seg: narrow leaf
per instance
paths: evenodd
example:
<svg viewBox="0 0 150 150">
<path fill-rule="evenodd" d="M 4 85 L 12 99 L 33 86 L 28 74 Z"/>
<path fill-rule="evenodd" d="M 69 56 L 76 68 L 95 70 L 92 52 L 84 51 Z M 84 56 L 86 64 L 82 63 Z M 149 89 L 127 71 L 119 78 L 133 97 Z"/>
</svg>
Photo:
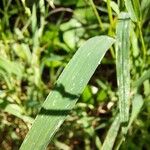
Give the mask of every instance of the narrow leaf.
<svg viewBox="0 0 150 150">
<path fill-rule="evenodd" d="M 137 88 L 141 85 L 142 85 L 144 81 L 150 78 L 150 69 L 146 71 L 138 80 L 133 83 L 133 87 Z"/>
<path fill-rule="evenodd" d="M 120 125 L 120 122 L 119 115 L 117 115 L 108 132 L 104 142 L 101 150 L 112 150 L 114 143 L 118 133 Z"/>
<path fill-rule="evenodd" d="M 138 95 L 135 95 L 132 101 L 132 110 L 130 120 L 128 125 L 128 129 L 129 129 L 131 125 L 138 115 L 143 105 L 143 100 L 142 96 L 137 94 Z"/>
<path fill-rule="evenodd" d="M 141 16 L 140 5 L 139 0 L 123 0 L 125 1 L 125 5 L 128 11 L 130 18 L 131 16 L 132 21 L 136 22 L 141 20 Z"/>
<path fill-rule="evenodd" d="M 22 110 L 18 105 L 14 104 L 7 104 L 7 105 L 4 110 L 4 111 L 17 117 L 21 119 L 26 122 L 33 123 L 33 118 L 32 118 L 28 116 L 22 115 L 23 114 Z"/>
<path fill-rule="evenodd" d="M 19 77 L 19 79 L 22 75 L 23 71 L 23 67 L 20 63 L 14 62 L 0 56 L 0 70 L 2 70 L 8 73 L 9 74 L 13 74 Z"/>
<path fill-rule="evenodd" d="M 141 109 L 143 105 L 143 100 L 142 96 L 137 94 L 138 95 L 135 95 L 132 101 L 132 110 L 130 119 L 129 123 L 127 127 L 126 133 L 125 133 L 126 135 L 133 122 L 137 117 L 140 112 Z M 121 145 L 125 139 L 125 138 L 123 134 L 121 134 L 118 139 L 117 143 L 115 147 L 115 150 L 119 150 L 119 149 Z"/>
<path fill-rule="evenodd" d="M 49 142 L 53 136 L 59 128 L 70 111 L 74 106 L 83 90 L 93 74 L 107 50 L 109 49 L 114 42 L 114 39 L 111 38 L 106 36 L 99 36 L 101 37 L 96 37 L 92 38 L 86 42 L 83 46 L 81 46 L 64 70 L 57 81 L 55 86 L 53 90 L 48 96 L 46 100 L 43 105 L 39 114 L 36 118 L 34 123 L 23 143 L 20 149 L 23 150 L 32 150 L 36 148 L 36 150 L 41 150 L 46 149 L 47 146 Z"/>
<path fill-rule="evenodd" d="M 129 31 L 130 21 L 129 17 L 127 13 L 121 13 L 119 16 L 119 18 L 116 31 L 117 36 L 116 53 L 116 62 L 117 74 L 118 92 L 119 98 L 119 102 L 120 118 L 121 122 L 127 122 L 129 118 L 129 101 L 130 83 L 130 75 L 129 58 Z"/>
</svg>

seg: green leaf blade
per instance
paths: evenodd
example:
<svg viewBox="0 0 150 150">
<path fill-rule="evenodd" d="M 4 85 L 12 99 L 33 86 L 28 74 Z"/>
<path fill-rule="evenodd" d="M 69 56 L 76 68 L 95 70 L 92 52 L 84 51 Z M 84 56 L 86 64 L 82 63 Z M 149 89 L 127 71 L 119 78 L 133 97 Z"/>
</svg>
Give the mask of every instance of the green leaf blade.
<svg viewBox="0 0 150 150">
<path fill-rule="evenodd" d="M 137 22 L 141 20 L 141 13 L 139 0 L 123 0 L 125 1 L 125 5 L 129 14 L 131 19 L 133 20 L 131 21 Z"/>
<path fill-rule="evenodd" d="M 150 69 L 148 69 L 138 80 L 133 83 L 133 88 L 137 88 L 142 85 L 144 81 L 150 78 Z"/>
<path fill-rule="evenodd" d="M 129 124 L 128 125 L 128 129 L 129 129 L 134 120 L 137 118 L 138 114 L 139 114 L 144 102 L 142 96 L 138 94 L 136 94 L 133 99 L 132 102 L 132 110 Z"/>
<path fill-rule="evenodd" d="M 99 36 L 92 38 L 89 40 L 80 48 L 79 49 L 63 71 L 56 83 L 54 90 L 50 93 L 45 101 L 39 114 L 36 118 L 30 131 L 29 132 L 20 149 L 23 150 L 32 150 L 35 148 L 38 150 L 46 149 L 46 147 L 51 139 L 65 119 L 69 112 L 74 106 L 80 95 L 84 89 L 86 85 L 96 69 L 107 50 L 111 47 L 115 40 L 112 38 L 106 36 L 102 36 L 98 37 Z"/>
<path fill-rule="evenodd" d="M 117 77 L 118 89 L 119 101 L 120 119 L 121 122 L 127 122 L 129 119 L 129 102 L 130 84 L 130 68 L 129 63 L 130 65 L 129 58 L 129 33 L 130 21 L 129 17 L 127 13 L 121 13 L 119 16 L 119 20 L 117 26 L 116 32 L 117 36 L 116 51 L 116 59 Z"/>
<path fill-rule="evenodd" d="M 102 150 L 112 150 L 113 146 L 114 146 L 115 140 L 117 136 L 120 126 L 120 120 L 119 115 L 117 115 L 108 132 L 102 147 Z"/>
</svg>

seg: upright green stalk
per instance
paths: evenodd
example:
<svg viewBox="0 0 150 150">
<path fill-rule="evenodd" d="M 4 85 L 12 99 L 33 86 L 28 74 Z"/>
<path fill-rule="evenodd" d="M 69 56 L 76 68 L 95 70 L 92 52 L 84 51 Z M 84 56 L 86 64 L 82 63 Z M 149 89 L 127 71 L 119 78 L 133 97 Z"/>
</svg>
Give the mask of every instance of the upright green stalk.
<svg viewBox="0 0 150 150">
<path fill-rule="evenodd" d="M 129 15 L 126 13 L 121 13 L 119 16 L 119 18 L 116 30 L 117 37 L 116 52 L 116 59 L 117 77 L 118 88 L 119 102 L 120 120 L 123 123 L 127 122 L 129 119 L 129 102 L 130 84 L 130 70 L 129 53 L 129 30 L 130 22 Z"/>
<path fill-rule="evenodd" d="M 107 135 L 104 142 L 102 146 L 102 149 L 100 150 L 112 150 L 115 142 L 116 138 L 117 137 L 120 126 L 120 122 L 119 115 L 117 115 L 108 131 Z"/>
<path fill-rule="evenodd" d="M 145 62 L 146 54 L 146 49 L 144 40 L 142 31 L 141 27 L 141 23 L 139 21 L 137 25 L 138 25 L 140 39 L 141 41 L 143 54 L 143 59 Z"/>
<path fill-rule="evenodd" d="M 112 12 L 110 4 L 111 0 L 107 0 L 107 7 L 109 19 L 110 23 L 110 27 L 114 26 L 113 25 L 113 23 Z"/>
<path fill-rule="evenodd" d="M 142 23 L 141 18 L 142 14 L 141 13 L 141 9 L 139 0 L 124 0 L 126 8 L 127 9 L 131 19 L 132 19 L 132 21 L 136 23 L 138 27 L 140 39 L 141 40 L 143 55 L 143 59 L 145 62 L 146 54 L 146 49 L 145 45 L 142 31 L 141 26 Z"/>
<path fill-rule="evenodd" d="M 37 17 L 36 7 L 37 7 L 34 3 L 33 7 L 32 16 L 31 15 L 32 20 L 32 24 L 33 40 L 33 45 L 32 60 L 32 64 L 34 72 L 34 82 L 39 88 L 41 85 L 40 83 L 41 79 L 40 70 L 39 66 L 39 62 L 41 50 L 39 47 L 39 42 L 40 42 L 39 40 L 43 33 L 43 31 L 45 23 L 45 7 L 44 0 L 40 0 L 39 2 L 40 14 L 40 26 L 38 29 L 37 25 L 37 23 L 38 25 L 37 20 L 38 15 Z"/>
<path fill-rule="evenodd" d="M 93 4 L 93 0 L 89 0 L 95 14 L 97 18 L 99 25 L 100 29 L 104 30 L 103 29 L 105 28 L 103 28 L 103 24 L 97 10 L 94 3 Z"/>
<path fill-rule="evenodd" d="M 111 4 L 110 5 L 111 0 L 107 0 L 107 4 L 108 14 L 110 22 L 109 33 L 110 36 L 112 36 L 113 32 L 112 30 L 113 26 L 113 19 L 112 15 Z M 115 58 L 115 54 L 113 48 L 111 47 L 110 49 L 112 57 Z"/>
</svg>

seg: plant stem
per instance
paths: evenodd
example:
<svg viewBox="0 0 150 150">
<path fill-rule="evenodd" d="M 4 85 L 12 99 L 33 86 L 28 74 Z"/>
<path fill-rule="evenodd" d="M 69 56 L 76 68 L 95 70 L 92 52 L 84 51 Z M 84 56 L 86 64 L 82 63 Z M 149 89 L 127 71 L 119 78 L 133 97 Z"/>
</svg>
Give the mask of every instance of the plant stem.
<svg viewBox="0 0 150 150">
<path fill-rule="evenodd" d="M 144 40 L 142 31 L 141 27 L 141 23 L 139 22 L 137 23 L 138 27 L 140 36 L 141 44 L 142 44 L 143 58 L 144 62 L 145 61 L 146 55 L 146 48 Z"/>
<path fill-rule="evenodd" d="M 103 29 L 103 24 L 97 10 L 94 3 L 93 4 L 93 0 L 89 0 L 94 12 L 99 23 L 100 30 L 101 28 L 103 31 L 104 27 Z"/>
<path fill-rule="evenodd" d="M 110 27 L 114 26 L 113 25 L 112 10 L 111 9 L 110 2 L 112 1 L 108 0 L 107 1 L 107 7 L 109 19 L 110 23 Z"/>
<path fill-rule="evenodd" d="M 113 35 L 113 30 L 112 32 L 113 25 L 113 21 L 112 12 L 110 4 L 111 0 L 107 0 L 107 7 L 109 19 L 110 23 L 109 30 L 108 34 L 111 36 Z M 114 57 L 115 59 L 115 55 L 114 50 L 111 46 L 110 51 L 113 59 Z"/>
</svg>

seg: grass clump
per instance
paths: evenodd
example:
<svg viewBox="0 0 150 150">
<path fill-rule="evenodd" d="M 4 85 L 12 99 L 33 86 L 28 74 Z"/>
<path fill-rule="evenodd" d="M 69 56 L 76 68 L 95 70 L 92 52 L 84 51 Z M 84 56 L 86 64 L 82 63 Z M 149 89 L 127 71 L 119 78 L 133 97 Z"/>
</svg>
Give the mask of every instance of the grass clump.
<svg viewBox="0 0 150 150">
<path fill-rule="evenodd" d="M 149 21 L 150 3 L 146 0 L 139 1 L 139 0 L 132 1 L 124 0 L 104 0 L 100 1 L 94 0 L 78 0 L 74 1 L 66 0 L 41 0 L 37 1 L 21 0 L 8 1 L 2 0 L 0 3 L 0 109 L 0 119 L 1 123 L 0 128 L 0 147 L 7 150 L 16 149 L 55 149 L 73 150 L 76 149 L 111 149 L 149 149 L 150 145 L 149 130 L 150 125 L 149 116 L 149 110 L 150 88 L 149 80 L 150 54 Z M 60 127 L 60 126 L 64 120 L 64 124 Z"/>
</svg>

